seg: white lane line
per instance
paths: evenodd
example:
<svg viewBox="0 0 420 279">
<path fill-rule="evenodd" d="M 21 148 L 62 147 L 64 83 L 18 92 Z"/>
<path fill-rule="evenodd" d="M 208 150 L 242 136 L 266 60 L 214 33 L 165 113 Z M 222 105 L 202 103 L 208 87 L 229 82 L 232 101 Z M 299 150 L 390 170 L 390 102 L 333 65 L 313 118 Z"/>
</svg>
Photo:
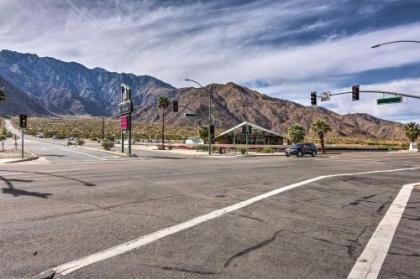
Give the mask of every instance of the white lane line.
<svg viewBox="0 0 420 279">
<path fill-rule="evenodd" d="M 86 153 L 80 151 L 65 149 L 66 148 L 61 148 L 59 149 L 65 151 L 69 152 L 81 154 L 89 157 L 94 158 L 101 160 L 108 160 L 105 158 L 96 156 Z"/>
<path fill-rule="evenodd" d="M 360 175 L 381 173 L 385 173 L 414 170 L 420 169 L 420 167 L 413 167 L 409 168 L 405 168 L 386 170 L 373 171 L 350 173 L 321 176 L 306 180 L 279 188 L 238 203 L 209 213 L 192 219 L 187 221 L 138 238 L 133 240 L 110 248 L 88 256 L 63 264 L 41 273 L 43 274 L 52 270 L 56 273 L 64 276 L 77 270 L 95 263 L 106 260 L 133 250 L 156 241 L 165 237 L 179 232 L 216 218 L 226 214 L 248 206 L 257 202 L 287 191 L 327 178 L 346 176 Z"/>
<path fill-rule="evenodd" d="M 374 232 L 365 248 L 353 267 L 347 278 L 350 279 L 357 279 L 361 278 L 370 279 L 376 279 L 380 272 L 383 263 L 387 255 L 395 233 L 404 211 L 413 189 L 415 185 L 420 185 L 420 181 L 419 183 L 407 184 L 403 186 Z"/>
</svg>

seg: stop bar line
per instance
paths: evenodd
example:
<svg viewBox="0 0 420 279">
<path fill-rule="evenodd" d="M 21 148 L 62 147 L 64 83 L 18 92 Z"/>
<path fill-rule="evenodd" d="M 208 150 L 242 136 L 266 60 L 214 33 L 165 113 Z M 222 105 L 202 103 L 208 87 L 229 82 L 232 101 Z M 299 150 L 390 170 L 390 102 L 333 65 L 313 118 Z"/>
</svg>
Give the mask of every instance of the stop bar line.
<svg viewBox="0 0 420 279">
<path fill-rule="evenodd" d="M 38 274 L 41 278 L 43 274 L 51 274 L 52 272 L 64 276 L 82 268 L 98 262 L 103 261 L 128 252 L 134 250 L 151 243 L 168 236 L 198 225 L 219 217 L 226 214 L 240 209 L 260 201 L 284 192 L 318 181 L 329 178 L 345 176 L 364 175 L 369 174 L 388 173 L 402 171 L 416 170 L 420 169 L 420 165 L 416 167 L 371 171 L 320 176 L 278 188 L 268 192 L 238 203 L 232 205 L 194 218 L 184 222 L 155 232 L 130 241 L 73 261 L 68 262 Z"/>
</svg>

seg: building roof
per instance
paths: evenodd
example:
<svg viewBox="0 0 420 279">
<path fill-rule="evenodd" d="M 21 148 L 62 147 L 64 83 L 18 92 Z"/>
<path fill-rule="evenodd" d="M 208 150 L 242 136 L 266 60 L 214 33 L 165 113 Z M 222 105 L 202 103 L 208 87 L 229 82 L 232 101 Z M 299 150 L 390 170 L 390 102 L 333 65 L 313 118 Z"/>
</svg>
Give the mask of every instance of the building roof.
<svg viewBox="0 0 420 279">
<path fill-rule="evenodd" d="M 279 137 L 283 137 L 281 135 L 272 131 L 262 127 L 255 124 L 250 123 L 250 122 L 245 121 L 223 132 L 216 137 L 216 138 L 219 137 L 226 135 L 233 132 L 235 130 L 241 128 L 241 127 L 246 125 L 251 127 L 265 132 Z"/>
</svg>

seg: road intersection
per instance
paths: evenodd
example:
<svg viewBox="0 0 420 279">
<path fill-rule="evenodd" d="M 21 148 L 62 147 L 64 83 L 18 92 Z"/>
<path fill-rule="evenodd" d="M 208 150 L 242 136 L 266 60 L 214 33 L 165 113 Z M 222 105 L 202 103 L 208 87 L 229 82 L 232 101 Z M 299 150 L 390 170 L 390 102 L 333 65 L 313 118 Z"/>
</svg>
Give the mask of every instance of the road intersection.
<svg viewBox="0 0 420 279">
<path fill-rule="evenodd" d="M 382 263 L 376 273 L 365 278 L 419 278 L 420 250 L 420 190 L 417 185 L 420 181 L 420 153 L 344 153 L 315 158 L 260 157 L 217 159 L 184 156 L 155 158 L 148 154 L 135 158 L 122 157 L 107 160 L 109 153 L 78 148 L 74 150 L 105 159 L 104 160 L 79 154 L 56 157 L 48 163 L 24 163 L 0 166 L 0 228 L 1 260 L 0 278 L 24 278 L 55 273 L 55 278 L 312 278 L 347 278 L 353 271 L 381 223 L 393 207 L 402 205 L 397 197 L 404 186 L 414 183 L 405 205 L 400 210 L 401 214 Z M 52 154 L 68 147 L 58 145 L 57 150 L 47 150 Z M 97 257 L 103 251 L 109 251 L 106 258 Z M 37 139 L 31 149 L 41 148 Z"/>
</svg>

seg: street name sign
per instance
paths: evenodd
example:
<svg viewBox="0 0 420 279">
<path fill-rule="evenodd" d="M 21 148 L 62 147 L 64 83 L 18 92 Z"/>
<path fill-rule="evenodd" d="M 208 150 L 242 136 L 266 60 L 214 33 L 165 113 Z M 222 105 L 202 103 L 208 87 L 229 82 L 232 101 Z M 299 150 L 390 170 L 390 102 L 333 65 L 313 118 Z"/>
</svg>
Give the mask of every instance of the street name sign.
<svg viewBox="0 0 420 279">
<path fill-rule="evenodd" d="M 196 113 L 194 112 L 186 112 L 185 115 L 187 117 L 196 117 Z"/>
<path fill-rule="evenodd" d="M 329 101 L 330 99 L 330 94 L 332 93 L 328 92 L 322 92 L 321 95 L 321 101 Z"/>
<path fill-rule="evenodd" d="M 377 104 L 379 105 L 388 104 L 397 103 L 401 103 L 402 101 L 402 97 L 400 96 L 394 96 L 396 97 L 392 97 L 377 99 Z"/>
</svg>

